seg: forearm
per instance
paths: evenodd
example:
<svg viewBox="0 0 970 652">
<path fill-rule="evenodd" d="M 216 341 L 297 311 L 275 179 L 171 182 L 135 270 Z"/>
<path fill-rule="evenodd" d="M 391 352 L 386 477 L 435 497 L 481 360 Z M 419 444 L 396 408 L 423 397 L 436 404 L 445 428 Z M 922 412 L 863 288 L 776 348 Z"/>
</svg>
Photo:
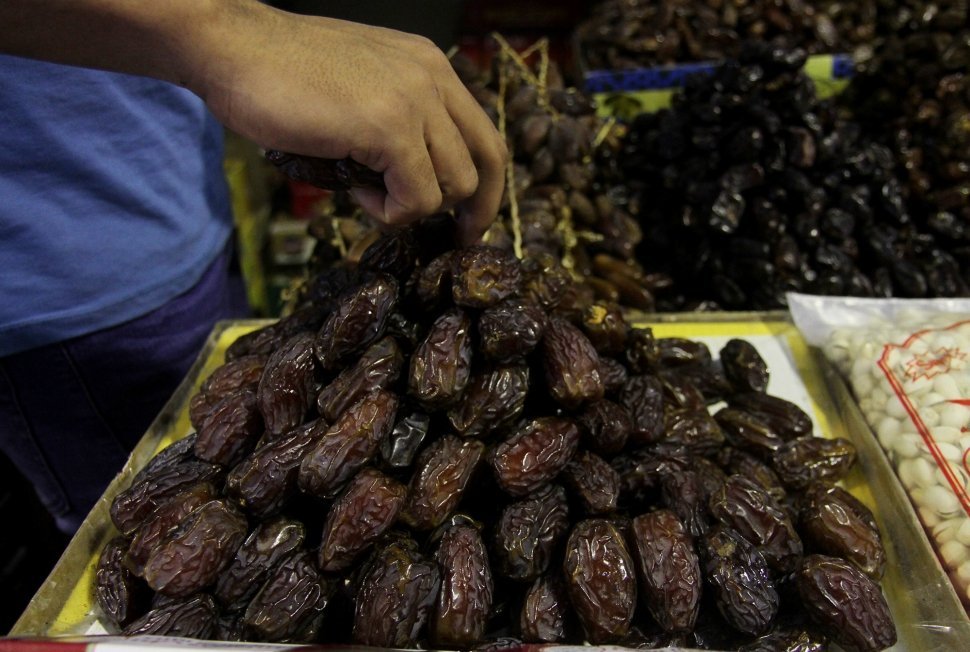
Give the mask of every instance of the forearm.
<svg viewBox="0 0 970 652">
<path fill-rule="evenodd" d="M 245 0 L 182 0 L 146 1 L 133 0 L 1 0 L 0 5 L 0 52 L 53 62 L 149 76 L 190 87 L 201 74 L 199 67 L 206 48 L 212 48 L 233 14 L 255 3 Z"/>
</svg>

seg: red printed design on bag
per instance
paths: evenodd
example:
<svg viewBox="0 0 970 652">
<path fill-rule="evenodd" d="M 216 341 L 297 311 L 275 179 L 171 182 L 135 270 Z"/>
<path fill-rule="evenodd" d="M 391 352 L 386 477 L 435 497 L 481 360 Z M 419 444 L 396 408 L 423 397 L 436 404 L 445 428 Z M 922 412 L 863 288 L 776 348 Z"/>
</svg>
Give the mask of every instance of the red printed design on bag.
<svg viewBox="0 0 970 652">
<path fill-rule="evenodd" d="M 931 432 L 920 416 L 917 408 L 903 389 L 903 382 L 924 379 L 928 380 L 953 369 L 955 364 L 960 368 L 967 359 L 967 352 L 957 348 L 942 347 L 935 350 L 922 353 L 916 353 L 910 350 L 913 344 L 930 333 L 953 330 L 970 323 L 970 321 L 962 321 L 940 329 L 928 329 L 914 333 L 901 344 L 886 344 L 878 363 L 893 391 L 927 446 L 934 459 L 966 513 L 970 516 L 970 498 L 964 485 L 955 474 L 951 464 L 941 452 Z M 892 368 L 889 361 L 891 354 L 897 350 L 901 356 L 909 356 L 899 370 Z M 969 450 L 965 450 L 962 459 L 963 466 L 969 473 L 968 458 Z M 964 405 L 970 405 L 970 399 L 962 398 L 948 401 Z"/>
</svg>

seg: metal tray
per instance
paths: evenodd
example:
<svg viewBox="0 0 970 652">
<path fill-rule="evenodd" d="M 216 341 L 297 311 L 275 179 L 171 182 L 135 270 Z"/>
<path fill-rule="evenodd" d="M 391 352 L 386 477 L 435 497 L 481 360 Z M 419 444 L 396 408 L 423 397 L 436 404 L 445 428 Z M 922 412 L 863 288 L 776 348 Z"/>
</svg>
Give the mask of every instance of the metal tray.
<svg viewBox="0 0 970 652">
<path fill-rule="evenodd" d="M 887 571 L 882 583 L 896 622 L 900 642 L 892 650 L 943 650 L 970 649 L 970 621 L 921 528 L 915 512 L 843 381 L 819 351 L 808 347 L 785 313 L 684 313 L 672 315 L 629 315 L 632 322 L 653 327 L 658 337 L 679 336 L 706 341 L 715 352 L 730 337 L 743 337 L 752 341 L 765 356 L 773 376 L 768 391 L 793 400 L 813 414 L 817 435 L 848 438 L 857 446 L 859 463 L 843 485 L 873 510 L 882 532 L 887 554 Z M 218 323 L 191 370 L 133 452 L 129 460 L 82 525 L 61 558 L 11 631 L 11 636 L 28 637 L 80 636 L 103 633 L 92 596 L 94 570 L 101 548 L 116 533 L 107 512 L 112 499 L 131 482 L 133 475 L 161 448 L 189 433 L 188 402 L 202 381 L 222 360 L 226 346 L 240 335 L 268 323 L 262 320 Z"/>
</svg>

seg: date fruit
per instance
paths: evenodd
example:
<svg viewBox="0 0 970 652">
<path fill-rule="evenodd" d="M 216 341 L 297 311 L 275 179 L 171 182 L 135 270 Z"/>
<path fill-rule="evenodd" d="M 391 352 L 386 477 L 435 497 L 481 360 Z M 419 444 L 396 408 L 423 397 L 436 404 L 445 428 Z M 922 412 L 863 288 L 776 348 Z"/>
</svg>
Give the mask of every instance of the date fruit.
<svg viewBox="0 0 970 652">
<path fill-rule="evenodd" d="M 551 481 L 564 469 L 576 452 L 579 442 L 579 430 L 575 423 L 567 419 L 556 417 L 543 417 L 526 423 L 507 440 L 497 445 L 491 452 L 490 462 L 498 485 L 512 496 L 524 496 Z"/>
</svg>

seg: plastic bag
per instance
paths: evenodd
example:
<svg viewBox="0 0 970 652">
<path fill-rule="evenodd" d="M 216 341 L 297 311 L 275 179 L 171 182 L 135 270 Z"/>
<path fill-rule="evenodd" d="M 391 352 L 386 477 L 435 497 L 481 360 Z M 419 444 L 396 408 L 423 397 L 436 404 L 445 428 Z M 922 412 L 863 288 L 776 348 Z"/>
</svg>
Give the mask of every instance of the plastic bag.
<svg viewBox="0 0 970 652">
<path fill-rule="evenodd" d="M 970 299 L 913 300 L 841 298 L 789 294 L 789 305 L 793 320 L 808 342 L 819 347 L 847 380 L 864 415 L 912 501 L 922 523 L 963 603 L 970 609 Z"/>
</svg>

